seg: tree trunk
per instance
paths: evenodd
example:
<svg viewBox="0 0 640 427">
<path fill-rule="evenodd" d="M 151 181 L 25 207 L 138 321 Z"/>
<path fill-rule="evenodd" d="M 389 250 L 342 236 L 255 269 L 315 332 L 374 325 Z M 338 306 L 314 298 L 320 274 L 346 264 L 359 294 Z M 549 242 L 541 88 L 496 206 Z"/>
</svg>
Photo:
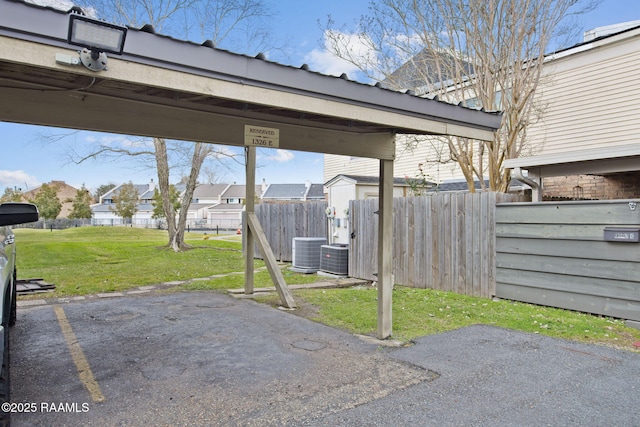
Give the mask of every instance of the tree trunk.
<svg viewBox="0 0 640 427">
<path fill-rule="evenodd" d="M 174 233 L 170 242 L 170 245 L 174 252 L 179 252 L 185 249 L 187 246 L 184 242 L 184 226 L 181 230 L 178 226 Z"/>
<path fill-rule="evenodd" d="M 161 194 L 162 198 L 163 211 L 166 219 L 169 237 L 169 245 L 173 248 L 177 233 L 176 229 L 175 212 L 170 197 L 169 169 L 166 145 L 166 141 L 162 138 L 153 138 L 154 143 L 157 168 L 158 182 L 159 190 Z"/>
<path fill-rule="evenodd" d="M 180 251 L 188 247 L 184 242 L 184 235 L 186 224 L 188 209 L 192 199 L 197 184 L 197 180 L 203 163 L 206 158 L 212 151 L 212 145 L 203 143 L 194 143 L 190 174 L 186 186 L 185 192 L 182 200 L 175 233 L 170 243 L 174 251 Z"/>
</svg>

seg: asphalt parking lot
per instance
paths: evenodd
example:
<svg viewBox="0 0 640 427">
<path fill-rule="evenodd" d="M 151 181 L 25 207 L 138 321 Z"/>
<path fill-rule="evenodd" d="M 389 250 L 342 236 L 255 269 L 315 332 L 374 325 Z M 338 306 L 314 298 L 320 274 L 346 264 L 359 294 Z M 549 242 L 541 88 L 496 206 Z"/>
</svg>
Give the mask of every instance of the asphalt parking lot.
<svg viewBox="0 0 640 427">
<path fill-rule="evenodd" d="M 249 300 L 211 292 L 150 293 L 20 308 L 11 339 L 13 426 L 246 426 L 281 425 L 340 426 L 438 425 L 465 426 L 525 425 L 640 426 L 640 354 L 485 326 L 476 326 L 422 338 L 410 347 L 388 348 L 369 343 L 351 335 Z"/>
</svg>

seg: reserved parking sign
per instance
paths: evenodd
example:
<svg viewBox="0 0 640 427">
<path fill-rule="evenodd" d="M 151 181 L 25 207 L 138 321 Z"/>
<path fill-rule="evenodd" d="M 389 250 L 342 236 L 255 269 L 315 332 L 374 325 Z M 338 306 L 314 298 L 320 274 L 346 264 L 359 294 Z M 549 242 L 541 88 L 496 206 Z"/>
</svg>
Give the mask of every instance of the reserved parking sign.
<svg viewBox="0 0 640 427">
<path fill-rule="evenodd" d="M 245 125 L 245 133 L 244 146 L 253 146 L 267 148 L 279 148 L 279 129 L 249 125 Z"/>
</svg>

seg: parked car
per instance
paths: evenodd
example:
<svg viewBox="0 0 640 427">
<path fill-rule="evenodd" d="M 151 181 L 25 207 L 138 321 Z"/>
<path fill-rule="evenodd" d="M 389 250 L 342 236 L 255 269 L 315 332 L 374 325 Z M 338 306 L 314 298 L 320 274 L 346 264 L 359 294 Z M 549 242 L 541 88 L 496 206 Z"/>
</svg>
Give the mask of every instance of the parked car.
<svg viewBox="0 0 640 427">
<path fill-rule="evenodd" d="M 15 263 L 16 253 L 15 238 L 10 226 L 23 223 L 34 222 L 38 220 L 38 211 L 36 205 L 25 203 L 1 203 L 0 208 L 0 283 L 2 287 L 2 299 L 0 305 L 0 344 L 2 367 L 0 373 L 0 404 L 10 402 L 9 365 L 9 327 L 14 325 L 16 321 L 16 290 L 17 272 Z M 5 412 L 3 404 L 0 413 L 0 426 L 8 425 L 10 411 Z"/>
</svg>

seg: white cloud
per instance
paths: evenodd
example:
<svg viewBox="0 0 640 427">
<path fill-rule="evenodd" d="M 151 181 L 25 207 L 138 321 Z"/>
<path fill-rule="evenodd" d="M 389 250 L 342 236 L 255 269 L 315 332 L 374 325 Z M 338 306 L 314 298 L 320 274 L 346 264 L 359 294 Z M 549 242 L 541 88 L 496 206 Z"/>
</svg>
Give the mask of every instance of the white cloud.
<svg viewBox="0 0 640 427">
<path fill-rule="evenodd" d="M 324 50 L 315 49 L 305 56 L 305 60 L 309 65 L 311 70 L 324 74 L 338 76 L 345 73 L 349 76 L 358 72 L 359 71 L 357 67 L 345 60 L 337 57 L 328 51 Z"/>
<path fill-rule="evenodd" d="M 274 161 L 281 163 L 289 162 L 290 161 L 294 159 L 294 154 L 290 151 L 282 149 L 276 149 L 274 154 L 273 155 L 265 156 L 265 160 Z"/>
<path fill-rule="evenodd" d="M 353 33 L 347 33 L 336 31 L 331 32 L 325 31 L 324 36 L 324 49 L 315 49 L 305 56 L 305 62 L 307 62 L 312 70 L 325 74 L 338 76 L 344 73 L 348 75 L 350 79 L 355 79 L 355 75 L 360 73 L 359 68 L 349 61 L 337 56 L 332 53 L 332 44 L 334 44 L 342 57 L 348 57 L 353 58 L 353 62 L 361 64 L 375 64 L 377 61 L 375 52 L 370 49 L 366 41 L 359 34 Z"/>
<path fill-rule="evenodd" d="M 16 187 L 22 189 L 22 191 L 26 191 L 32 188 L 39 186 L 40 182 L 34 176 L 30 175 L 22 170 L 8 171 L 10 170 L 0 170 L 0 186 L 9 187 Z"/>
</svg>

